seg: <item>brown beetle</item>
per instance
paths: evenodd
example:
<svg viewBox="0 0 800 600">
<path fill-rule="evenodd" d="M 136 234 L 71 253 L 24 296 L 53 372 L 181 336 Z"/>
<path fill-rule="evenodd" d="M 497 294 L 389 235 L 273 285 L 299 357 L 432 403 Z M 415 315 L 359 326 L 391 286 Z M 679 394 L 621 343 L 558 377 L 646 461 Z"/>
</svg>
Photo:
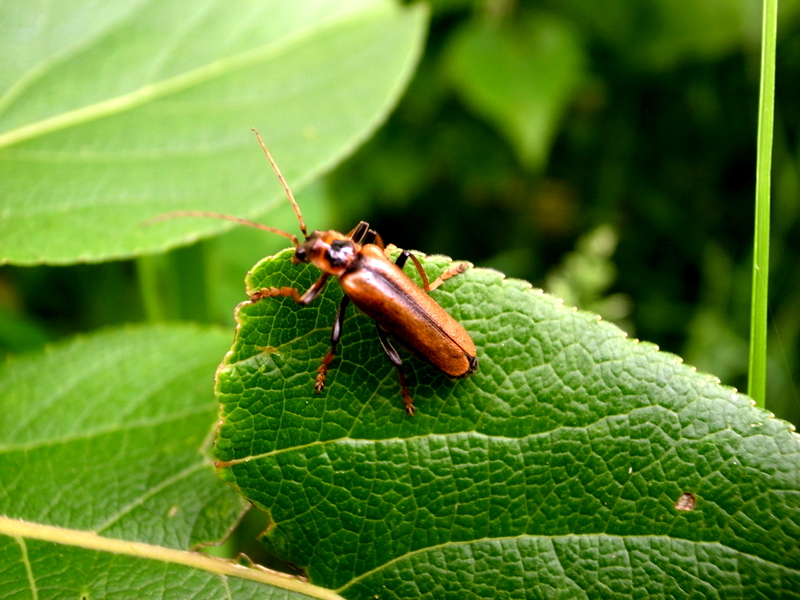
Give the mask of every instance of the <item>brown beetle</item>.
<svg viewBox="0 0 800 600">
<path fill-rule="evenodd" d="M 264 288 L 250 295 L 253 302 L 266 297 L 287 296 L 302 306 L 310 304 L 320 293 L 331 276 L 337 278 L 345 294 L 338 308 L 332 329 L 330 350 L 323 358 L 316 377 L 315 390 L 319 394 L 324 388 L 328 367 L 334 358 L 341 334 L 346 308 L 350 302 L 376 322 L 379 340 L 390 361 L 398 369 L 400 386 L 406 412 L 413 417 L 415 408 L 407 386 L 401 358 L 389 340 L 390 336 L 414 354 L 430 363 L 451 378 L 464 378 L 475 372 L 478 363 L 474 344 L 466 330 L 427 294 L 449 278 L 464 271 L 467 266 L 459 264 L 446 271 L 430 285 L 419 259 L 407 251 L 402 251 L 395 262 L 388 259 L 380 236 L 363 221 L 346 235 L 333 231 L 314 231 L 308 235 L 299 207 L 281 173 L 258 133 L 254 128 L 259 142 L 285 190 L 297 217 L 305 240 L 301 243 L 295 235 L 267 226 L 236 217 L 216 213 L 189 211 L 170 213 L 160 218 L 179 216 L 205 216 L 226 219 L 281 235 L 291 240 L 296 249 L 292 260 L 295 264 L 311 263 L 323 272 L 319 278 L 304 294 L 292 287 Z M 424 283 L 424 290 L 415 284 L 401 269 L 410 257 Z"/>
</svg>

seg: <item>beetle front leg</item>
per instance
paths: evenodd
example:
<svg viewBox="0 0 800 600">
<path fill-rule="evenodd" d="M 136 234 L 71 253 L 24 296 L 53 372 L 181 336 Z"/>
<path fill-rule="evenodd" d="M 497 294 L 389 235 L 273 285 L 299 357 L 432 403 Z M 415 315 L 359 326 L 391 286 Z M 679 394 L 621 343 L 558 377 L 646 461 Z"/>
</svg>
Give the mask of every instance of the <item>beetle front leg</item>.
<svg viewBox="0 0 800 600">
<path fill-rule="evenodd" d="M 387 333 L 378 326 L 377 329 L 379 339 L 383 349 L 390 361 L 397 369 L 399 378 L 399 382 L 404 403 L 404 408 L 409 416 L 413 416 L 415 409 L 410 393 L 406 386 L 406 379 L 402 364 L 402 360 L 394 348 L 389 341 Z"/>
<path fill-rule="evenodd" d="M 256 302 L 267 297 L 290 297 L 297 303 L 303 306 L 307 306 L 317 297 L 324 287 L 329 277 L 327 274 L 323 274 L 308 290 L 301 295 L 296 288 L 291 287 L 271 288 L 262 288 L 250 294 L 250 302 Z"/>
<path fill-rule="evenodd" d="M 334 358 L 341 335 L 346 308 L 350 301 L 349 297 L 344 296 L 337 310 L 331 334 L 331 347 L 328 353 L 323 357 L 322 362 L 317 370 L 318 372 L 315 382 L 315 392 L 319 393 L 324 389 L 327 373 L 328 366 Z"/>
</svg>

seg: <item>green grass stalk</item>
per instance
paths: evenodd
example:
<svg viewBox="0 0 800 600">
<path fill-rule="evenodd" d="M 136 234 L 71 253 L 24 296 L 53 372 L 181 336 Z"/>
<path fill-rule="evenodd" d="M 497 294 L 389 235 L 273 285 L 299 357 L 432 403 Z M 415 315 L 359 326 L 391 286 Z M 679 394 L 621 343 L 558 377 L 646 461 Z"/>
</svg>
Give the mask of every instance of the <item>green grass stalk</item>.
<svg viewBox="0 0 800 600">
<path fill-rule="evenodd" d="M 770 227 L 770 195 L 774 110 L 775 66 L 777 26 L 777 0 L 764 0 L 763 10 L 761 68 L 758 125 L 755 226 L 749 367 L 748 394 L 755 399 L 757 406 L 765 407 L 767 359 L 767 316 Z"/>
</svg>

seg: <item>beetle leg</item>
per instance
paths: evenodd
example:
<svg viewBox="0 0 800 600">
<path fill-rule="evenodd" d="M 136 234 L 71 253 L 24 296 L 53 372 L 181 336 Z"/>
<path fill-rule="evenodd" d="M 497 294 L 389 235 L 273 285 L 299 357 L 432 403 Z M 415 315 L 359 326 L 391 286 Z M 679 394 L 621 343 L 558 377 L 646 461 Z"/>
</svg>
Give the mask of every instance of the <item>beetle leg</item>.
<svg viewBox="0 0 800 600">
<path fill-rule="evenodd" d="M 365 241 L 365 239 L 371 231 L 368 223 L 364 221 L 360 221 L 358 225 L 349 232 L 348 231 L 347 237 L 353 240 L 356 244 L 370 243 Z"/>
<path fill-rule="evenodd" d="M 432 289 L 430 285 L 426 274 L 418 258 L 406 250 L 402 250 L 395 263 L 399 267 L 403 269 L 407 259 L 411 258 L 423 282 L 423 287 L 426 292 Z"/>
<path fill-rule="evenodd" d="M 403 398 L 405 410 L 409 416 L 413 416 L 415 409 L 410 393 L 406 386 L 406 381 L 405 374 L 402 367 L 402 360 L 396 351 L 392 346 L 388 338 L 387 333 L 378 326 L 377 331 L 380 342 L 391 363 L 397 368 L 399 377 L 399 382 L 401 389 L 401 394 Z"/>
<path fill-rule="evenodd" d="M 328 274 L 323 274 L 308 290 L 301 295 L 296 288 L 291 287 L 271 288 L 262 288 L 258 290 L 250 295 L 250 301 L 255 302 L 266 297 L 277 297 L 279 296 L 290 297 L 297 303 L 303 306 L 307 306 L 317 297 L 324 287 L 329 276 Z"/>
<path fill-rule="evenodd" d="M 361 245 L 370 244 L 374 244 L 383 250 L 385 245 L 380 235 L 376 231 L 369 228 L 369 224 L 367 222 L 362 221 L 346 235 L 357 244 Z"/>
<path fill-rule="evenodd" d="M 338 307 L 333 326 L 331 336 L 331 347 L 327 354 L 323 357 L 322 362 L 317 370 L 318 372 L 315 382 L 315 392 L 319 393 L 324 389 L 327 373 L 328 366 L 332 361 L 335 355 L 337 346 L 340 339 L 346 308 L 350 301 L 349 297 L 344 296 Z"/>
<path fill-rule="evenodd" d="M 416 256 L 405 250 L 402 250 L 395 264 L 402 269 L 407 259 L 410 257 L 423 281 L 423 287 L 426 292 L 432 291 L 441 285 L 446 280 L 465 271 L 468 265 L 465 263 L 461 263 L 454 265 L 442 273 L 433 283 L 429 283 L 428 279 L 420 262 Z"/>
<path fill-rule="evenodd" d="M 385 245 L 379 233 L 375 230 L 369 229 L 364 235 L 362 239 L 359 243 L 362 245 L 367 244 L 374 244 L 378 246 L 381 250 L 385 250 Z"/>
<path fill-rule="evenodd" d="M 427 291 L 433 290 L 440 286 L 445 281 L 450 278 L 462 273 L 466 271 L 468 267 L 468 263 L 459 263 L 446 270 L 431 284 L 429 286 Z"/>
</svg>

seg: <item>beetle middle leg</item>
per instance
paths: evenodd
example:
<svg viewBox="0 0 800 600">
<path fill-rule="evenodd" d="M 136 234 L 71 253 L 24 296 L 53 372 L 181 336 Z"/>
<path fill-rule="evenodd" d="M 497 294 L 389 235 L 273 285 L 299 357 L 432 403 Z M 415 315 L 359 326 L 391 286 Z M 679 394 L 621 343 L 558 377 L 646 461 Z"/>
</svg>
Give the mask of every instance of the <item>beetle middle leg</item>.
<svg viewBox="0 0 800 600">
<path fill-rule="evenodd" d="M 255 302 L 268 297 L 290 297 L 298 304 L 305 306 L 309 304 L 320 294 L 326 283 L 329 275 L 324 274 L 305 292 L 301 295 L 297 289 L 292 287 L 268 288 L 261 288 L 250 295 L 250 301 Z M 315 379 L 315 392 L 320 393 L 324 388 L 327 375 L 328 366 L 334 358 L 340 337 L 346 308 L 351 300 L 345 295 L 337 310 L 331 336 L 331 348 L 326 354 L 317 370 L 317 375 Z"/>
<path fill-rule="evenodd" d="M 344 296 L 338 307 L 333 326 L 331 336 L 331 347 L 327 354 L 324 356 L 320 365 L 317 369 L 318 373 L 315 380 L 315 392 L 320 393 L 324 388 L 327 375 L 328 365 L 333 361 L 340 338 L 346 309 L 350 301 L 349 297 Z"/>
<path fill-rule="evenodd" d="M 414 264 L 423 282 L 423 287 L 427 293 L 439 287 L 446 280 L 459 274 L 464 272 L 467 268 L 467 263 L 461 263 L 454 265 L 442 273 L 433 283 L 429 283 L 427 276 L 418 258 L 407 250 L 402 250 L 395 263 L 398 267 L 403 268 L 407 260 L 410 258 Z"/>
<path fill-rule="evenodd" d="M 401 389 L 401 394 L 403 398 L 405 410 L 409 416 L 413 416 L 415 409 L 410 393 L 406 386 L 406 379 L 401 358 L 389 341 L 387 333 L 378 326 L 376 328 L 380 342 L 384 351 L 387 355 L 390 361 L 397 369 L 399 378 L 399 382 Z"/>
</svg>

